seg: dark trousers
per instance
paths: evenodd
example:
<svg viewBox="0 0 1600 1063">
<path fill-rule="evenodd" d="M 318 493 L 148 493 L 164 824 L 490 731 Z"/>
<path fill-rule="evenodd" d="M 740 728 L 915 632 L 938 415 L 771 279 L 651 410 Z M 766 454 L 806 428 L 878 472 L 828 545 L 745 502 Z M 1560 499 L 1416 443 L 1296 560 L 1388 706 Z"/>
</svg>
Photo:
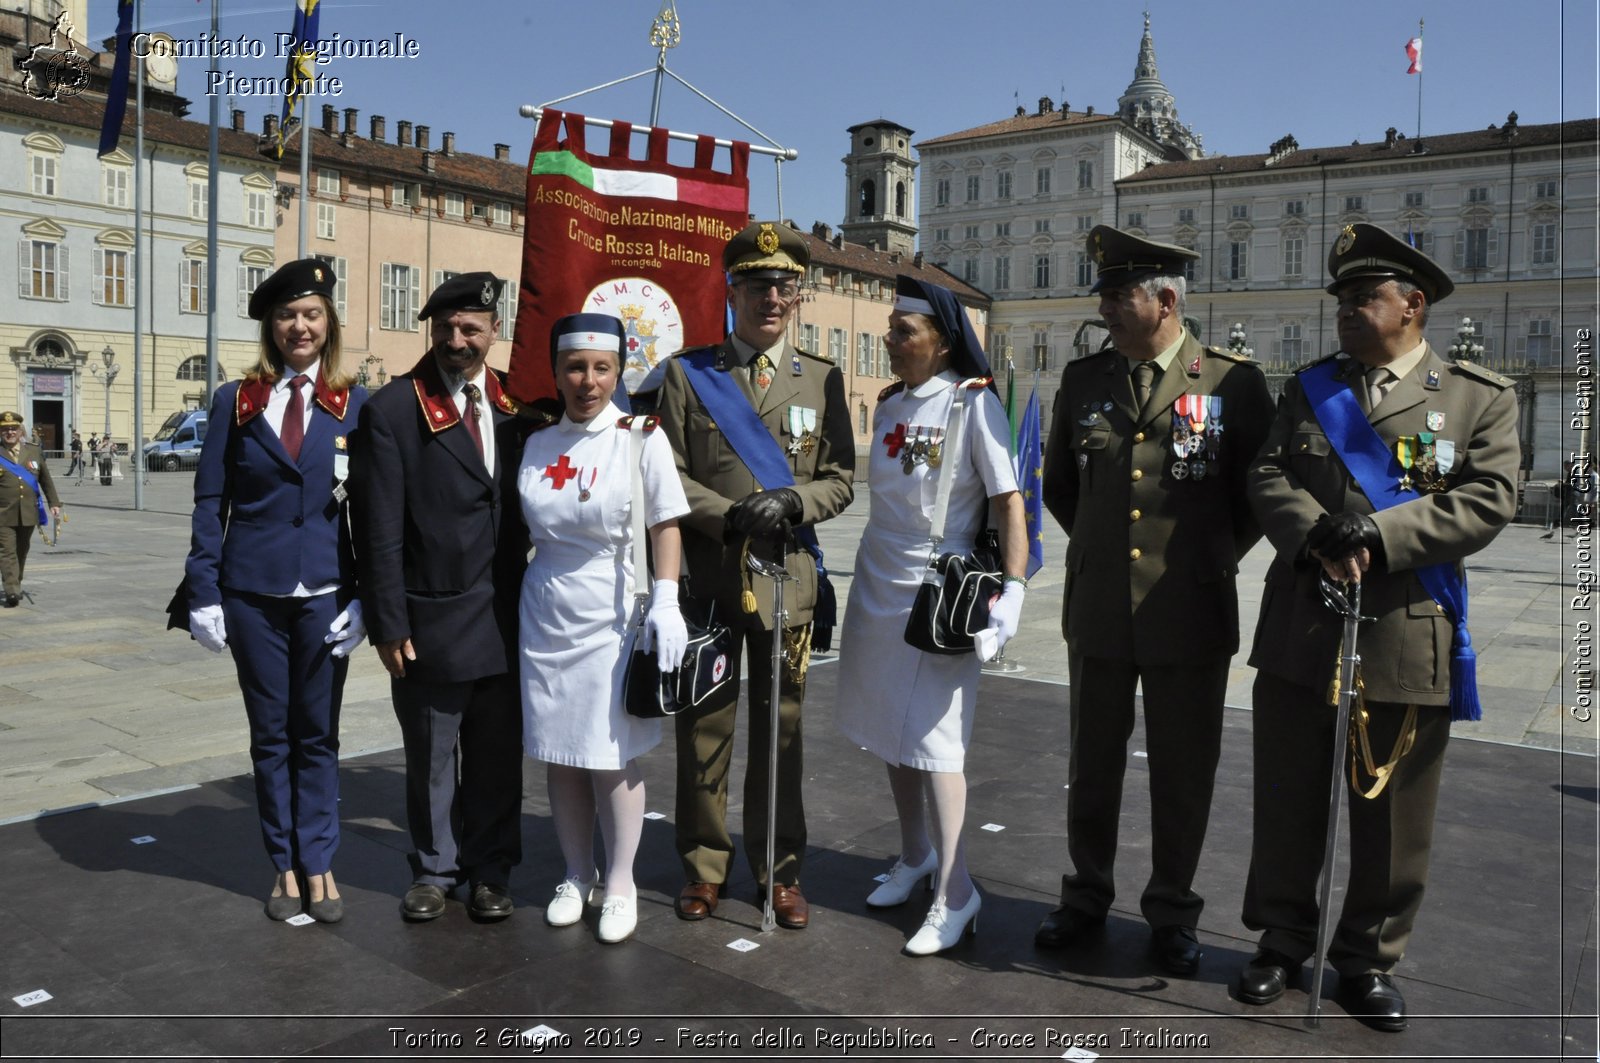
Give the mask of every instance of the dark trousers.
<svg viewBox="0 0 1600 1063">
<path fill-rule="evenodd" d="M 1314 953 L 1318 919 L 1317 892 L 1327 828 L 1336 710 L 1326 702 L 1326 688 L 1314 689 L 1258 672 L 1253 692 L 1254 834 L 1243 908 L 1244 925 L 1262 933 L 1260 945 L 1301 961 Z M 1386 788 L 1376 799 L 1365 799 L 1347 789 L 1344 799 L 1349 811 L 1348 880 L 1342 909 L 1329 945 L 1329 961 L 1343 976 L 1390 971 L 1403 955 L 1425 890 L 1443 756 L 1449 735 L 1449 709 L 1444 706 L 1420 706 L 1414 747 L 1399 761 Z M 1381 764 L 1388 760 L 1405 715 L 1405 705 L 1369 702 L 1369 735 L 1373 756 Z"/>
<path fill-rule="evenodd" d="M 36 529 L 34 525 L 22 525 L 0 524 L 0 581 L 6 596 L 20 596 L 25 564 Z"/>
<path fill-rule="evenodd" d="M 677 757 L 676 842 L 686 876 L 693 881 L 723 883 L 729 876 L 734 848 L 726 823 L 728 788 L 740 687 L 730 682 L 722 695 L 699 712 L 689 711 L 676 717 Z M 758 882 L 765 884 L 770 746 L 772 632 L 755 627 L 735 627 L 736 637 L 729 668 L 738 673 L 741 654 L 748 654 L 749 668 L 747 679 L 749 714 L 743 817 L 746 858 Z M 803 761 L 801 717 L 805 683 L 794 684 L 784 675 L 780 689 L 777 803 L 774 842 L 775 883 L 797 885 L 807 839 L 802 795 Z"/>
<path fill-rule="evenodd" d="M 1069 754 L 1068 847 L 1075 871 L 1064 878 L 1062 904 L 1102 918 L 1115 898 L 1114 870 L 1128 741 L 1133 731 L 1135 686 L 1142 681 L 1151 809 L 1152 873 L 1141 898 L 1141 911 L 1151 926 L 1196 925 L 1205 901 L 1191 889 L 1206 833 L 1220 747 L 1222 712 L 1228 672 L 1228 659 L 1191 666 L 1149 666 L 1070 654 L 1070 748 Z"/>
<path fill-rule="evenodd" d="M 250 748 L 262 835 L 268 855 L 279 871 L 298 869 L 312 876 L 328 871 L 339 842 L 338 723 L 348 660 L 333 657 L 324 639 L 341 607 L 340 595 L 331 593 L 308 598 L 281 598 L 224 591 L 222 606 L 250 728 Z"/>
<path fill-rule="evenodd" d="M 390 688 L 406 754 L 407 815 L 414 851 L 410 856 L 414 880 L 449 888 L 464 881 L 508 884 L 511 868 L 521 860 L 520 812 L 522 797 L 522 716 L 519 692 L 513 675 L 501 674 L 463 682 L 431 683 L 410 679 L 392 679 Z"/>
</svg>

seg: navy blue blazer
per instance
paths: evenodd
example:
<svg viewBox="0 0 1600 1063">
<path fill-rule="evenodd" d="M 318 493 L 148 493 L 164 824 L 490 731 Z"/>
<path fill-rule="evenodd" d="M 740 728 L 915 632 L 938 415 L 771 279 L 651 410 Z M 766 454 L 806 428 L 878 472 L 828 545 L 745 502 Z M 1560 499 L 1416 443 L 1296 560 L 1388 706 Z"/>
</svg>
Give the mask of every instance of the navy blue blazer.
<svg viewBox="0 0 1600 1063">
<path fill-rule="evenodd" d="M 336 456 L 349 454 L 349 441 L 368 392 L 358 386 L 336 393 L 319 381 L 298 462 L 292 461 L 263 415 L 269 387 L 255 382 L 223 384 L 214 394 L 208 429 L 196 477 L 191 550 L 186 563 L 185 588 L 190 609 L 220 603 L 223 590 L 286 596 L 299 584 L 312 588 L 333 584 L 353 587 L 356 575 L 351 539 L 341 503 L 334 498 Z"/>
</svg>

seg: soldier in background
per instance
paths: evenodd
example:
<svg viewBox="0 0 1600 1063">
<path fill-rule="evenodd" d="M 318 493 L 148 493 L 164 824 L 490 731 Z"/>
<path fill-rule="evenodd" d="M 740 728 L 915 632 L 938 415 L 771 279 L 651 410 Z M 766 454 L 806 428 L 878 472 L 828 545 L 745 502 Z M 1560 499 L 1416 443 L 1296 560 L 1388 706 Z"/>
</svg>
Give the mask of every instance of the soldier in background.
<svg viewBox="0 0 1600 1063">
<path fill-rule="evenodd" d="M 23 421 L 19 413 L 6 411 L 0 414 L 0 575 L 3 579 L 4 608 L 14 608 L 20 604 L 24 569 L 35 529 L 60 516 L 61 504 L 39 445 L 23 440 Z"/>
</svg>

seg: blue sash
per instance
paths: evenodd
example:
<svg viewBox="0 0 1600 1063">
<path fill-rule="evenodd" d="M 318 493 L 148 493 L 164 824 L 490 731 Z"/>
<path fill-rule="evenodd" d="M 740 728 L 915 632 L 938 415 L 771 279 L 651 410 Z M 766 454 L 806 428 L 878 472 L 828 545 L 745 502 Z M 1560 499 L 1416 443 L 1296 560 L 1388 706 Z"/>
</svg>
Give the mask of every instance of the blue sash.
<svg viewBox="0 0 1600 1063">
<path fill-rule="evenodd" d="M 715 369 L 717 349 L 705 348 L 678 356 L 686 377 L 701 403 L 717 424 L 737 455 L 762 487 L 769 490 L 796 485 L 787 457 L 743 392 L 738 387 L 729 373 Z M 834 626 L 836 618 L 835 598 L 823 562 L 823 553 L 812 525 L 795 525 L 794 537 L 814 558 L 818 575 L 818 591 L 814 614 L 814 627 L 821 629 L 812 641 L 819 649 L 827 649 L 825 634 Z M 817 637 L 824 637 L 818 646 Z"/>
<path fill-rule="evenodd" d="M 0 455 L 0 467 L 16 476 L 34 492 L 38 517 L 41 527 L 47 527 L 49 523 L 48 512 L 38 480 L 27 468 Z"/>
<path fill-rule="evenodd" d="M 1404 470 L 1363 413 L 1351 389 L 1333 377 L 1338 364 L 1330 359 L 1301 372 L 1298 376 L 1315 415 L 1350 474 L 1377 512 L 1421 497 L 1416 491 L 1398 486 Z M 1475 656 L 1467 626 L 1468 598 L 1464 567 L 1450 562 L 1417 567 L 1413 571 L 1426 591 L 1445 612 L 1453 626 L 1450 702 L 1452 720 L 1476 721 L 1482 718 L 1476 683 Z"/>
</svg>

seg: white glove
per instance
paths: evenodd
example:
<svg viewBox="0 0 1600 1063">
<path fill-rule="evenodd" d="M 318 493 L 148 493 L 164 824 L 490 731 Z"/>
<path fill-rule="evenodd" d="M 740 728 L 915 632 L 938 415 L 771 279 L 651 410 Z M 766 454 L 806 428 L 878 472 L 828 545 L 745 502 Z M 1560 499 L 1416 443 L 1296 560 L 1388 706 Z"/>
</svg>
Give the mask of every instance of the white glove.
<svg viewBox="0 0 1600 1063">
<path fill-rule="evenodd" d="M 215 653 L 223 653 L 227 640 L 226 626 L 222 608 L 219 603 L 190 610 L 189 629 L 193 637 L 205 648 Z"/>
<path fill-rule="evenodd" d="M 1014 581 L 1006 581 L 1001 596 L 990 608 L 989 625 L 987 629 L 995 632 L 996 651 L 1003 650 L 1005 645 L 1018 631 L 1022 606 L 1026 590 L 1022 583 Z"/>
<path fill-rule="evenodd" d="M 688 640 L 687 629 L 679 608 L 677 580 L 657 579 L 652 583 L 652 594 L 645 622 L 646 651 L 653 645 L 658 658 L 658 668 L 664 672 L 675 671 L 682 665 Z"/>
<path fill-rule="evenodd" d="M 328 633 L 325 637 L 325 643 L 332 644 L 331 655 L 337 658 L 345 658 L 356 649 L 367 634 L 360 599 L 352 599 L 346 608 L 332 622 Z"/>
</svg>

